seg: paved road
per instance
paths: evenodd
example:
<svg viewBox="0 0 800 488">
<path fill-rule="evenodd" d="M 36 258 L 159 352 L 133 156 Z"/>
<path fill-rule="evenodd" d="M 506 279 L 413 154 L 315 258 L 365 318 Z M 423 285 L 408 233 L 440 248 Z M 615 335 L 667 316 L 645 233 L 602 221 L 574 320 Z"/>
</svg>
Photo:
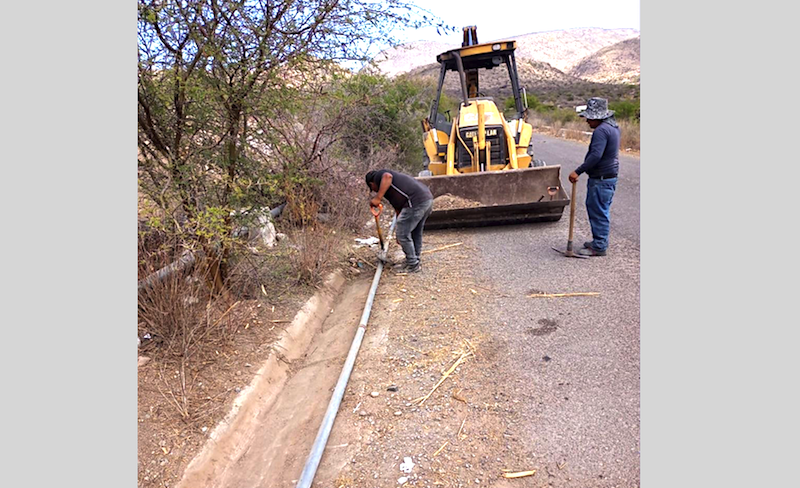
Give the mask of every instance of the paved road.
<svg viewBox="0 0 800 488">
<path fill-rule="evenodd" d="M 640 380 L 639 351 L 640 314 L 639 301 L 639 159 L 625 155 L 621 157 L 620 179 L 613 204 L 609 253 L 606 257 L 570 260 L 553 251 L 551 247 L 565 248 L 568 234 L 569 206 L 560 221 L 554 223 L 482 228 L 473 233 L 473 243 L 486 258 L 479 260 L 478 279 L 503 294 L 487 304 L 486 324 L 508 348 L 503 367 L 517 372 L 509 380 L 508 389 L 520 396 L 520 407 L 526 420 L 516 427 L 533 456 L 545 466 L 553 486 L 596 487 L 639 487 Z M 562 183 L 570 189 L 567 174 L 581 162 L 587 148 L 585 144 L 542 136 L 535 136 L 536 158 L 562 166 Z M 579 246 L 591 235 L 584 205 L 586 177 L 581 177 L 577 202 L 575 244 Z M 544 299 L 526 297 L 531 292 L 599 292 L 600 296 Z"/>
</svg>

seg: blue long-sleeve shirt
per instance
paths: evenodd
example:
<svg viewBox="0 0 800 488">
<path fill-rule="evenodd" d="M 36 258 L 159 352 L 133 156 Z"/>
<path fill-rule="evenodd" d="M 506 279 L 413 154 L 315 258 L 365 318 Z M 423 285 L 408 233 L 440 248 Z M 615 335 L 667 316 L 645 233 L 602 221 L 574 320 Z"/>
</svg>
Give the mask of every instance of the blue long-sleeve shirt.
<svg viewBox="0 0 800 488">
<path fill-rule="evenodd" d="M 608 176 L 617 174 L 619 165 L 618 155 L 620 142 L 620 133 L 619 128 L 604 122 L 594 129 L 588 150 L 583 163 L 574 172 L 579 175 L 585 172 L 590 177 Z"/>
</svg>

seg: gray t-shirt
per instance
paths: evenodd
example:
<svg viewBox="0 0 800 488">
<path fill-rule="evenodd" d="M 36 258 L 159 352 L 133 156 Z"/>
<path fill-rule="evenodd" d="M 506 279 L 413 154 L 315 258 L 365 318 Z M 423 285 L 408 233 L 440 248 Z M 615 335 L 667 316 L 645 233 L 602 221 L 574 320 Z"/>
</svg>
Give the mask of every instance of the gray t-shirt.
<svg viewBox="0 0 800 488">
<path fill-rule="evenodd" d="M 399 213 L 404 207 L 414 207 L 414 205 L 433 199 L 432 193 L 429 188 L 412 177 L 408 175 L 391 170 L 377 170 L 371 179 L 379 188 L 382 177 L 386 173 L 392 174 L 392 182 L 390 187 L 386 192 L 384 196 Z"/>
</svg>

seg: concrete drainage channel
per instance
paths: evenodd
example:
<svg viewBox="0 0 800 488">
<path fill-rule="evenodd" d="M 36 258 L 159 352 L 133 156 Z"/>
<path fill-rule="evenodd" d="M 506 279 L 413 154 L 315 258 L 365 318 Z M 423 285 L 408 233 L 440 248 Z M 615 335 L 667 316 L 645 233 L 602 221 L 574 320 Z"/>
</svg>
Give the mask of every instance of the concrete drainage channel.
<svg viewBox="0 0 800 488">
<path fill-rule="evenodd" d="M 339 271 L 328 277 L 320 291 L 305 304 L 275 346 L 275 351 L 260 368 L 250 385 L 237 396 L 230 411 L 211 433 L 204 447 L 188 465 L 178 486 L 184 488 L 193 487 L 254 486 L 285 486 L 296 481 L 297 488 L 311 487 L 364 336 L 384 264 L 379 260 L 357 328 L 332 395 L 325 378 L 336 372 L 331 363 L 337 363 L 347 344 L 339 329 L 353 327 L 358 309 L 352 306 L 362 302 L 365 287 L 351 287 L 343 293 L 345 279 Z M 316 437 L 298 479 L 301 461 L 293 451 L 308 452 L 312 430 L 316 430 Z M 386 254 L 395 223 L 393 219 L 382 253 Z M 329 328 L 325 323 L 333 316 L 334 305 L 342 310 Z M 321 409 L 323 397 L 330 400 L 323 417 Z M 312 342 L 316 346 L 309 352 Z"/>
</svg>

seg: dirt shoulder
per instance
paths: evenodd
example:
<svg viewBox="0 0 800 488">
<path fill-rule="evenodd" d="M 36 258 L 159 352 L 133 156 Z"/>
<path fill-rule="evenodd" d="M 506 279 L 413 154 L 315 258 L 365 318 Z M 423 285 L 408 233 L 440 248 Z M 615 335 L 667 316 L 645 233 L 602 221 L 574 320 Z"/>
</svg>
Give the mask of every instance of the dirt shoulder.
<svg viewBox="0 0 800 488">
<path fill-rule="evenodd" d="M 426 235 L 426 249 L 433 252 L 423 256 L 423 273 L 404 275 L 390 274 L 382 279 L 365 340 L 328 444 L 342 447 L 327 451 L 315 479 L 315 486 L 357 487 L 364 486 L 437 486 L 452 487 L 472 485 L 511 486 L 501 477 L 503 472 L 521 472 L 535 469 L 540 473 L 537 484 L 547 466 L 534 463 L 534 456 L 521 442 L 516 425 L 521 421 L 514 392 L 507 390 L 502 360 L 498 361 L 506 345 L 497 341 L 488 328 L 502 326 L 483 314 L 482 295 L 502 293 L 478 282 L 473 266 L 475 249 L 470 246 L 468 236 L 456 230 Z M 515 486 L 532 486 L 534 476 L 516 480 Z M 407 474 L 400 469 L 408 457 L 414 465 Z"/>
<path fill-rule="evenodd" d="M 548 472 L 558 473 L 558 460 L 540 464 L 522 441 L 517 427 L 521 422 L 517 393 L 506 388 L 502 345 L 488 329 L 497 325 L 481 311 L 481 295 L 502 293 L 477 281 L 472 264 L 475 250 L 458 230 L 426 235 L 422 274 L 398 274 L 387 270 L 382 277 L 363 342 L 313 485 L 337 487 L 386 486 L 436 486 L 453 487 L 480 484 L 499 486 L 540 486 Z M 225 454 L 193 471 L 180 486 L 289 487 L 296 486 L 343 365 L 366 300 L 372 271 L 350 279 L 329 315 L 305 349 L 284 360 L 287 376 L 279 380 L 281 391 L 248 421 L 247 432 L 238 431 L 235 447 L 227 446 Z M 529 471 L 539 473 L 513 480 L 504 479 L 502 474 Z M 393 259 L 400 259 L 395 249 Z"/>
</svg>

